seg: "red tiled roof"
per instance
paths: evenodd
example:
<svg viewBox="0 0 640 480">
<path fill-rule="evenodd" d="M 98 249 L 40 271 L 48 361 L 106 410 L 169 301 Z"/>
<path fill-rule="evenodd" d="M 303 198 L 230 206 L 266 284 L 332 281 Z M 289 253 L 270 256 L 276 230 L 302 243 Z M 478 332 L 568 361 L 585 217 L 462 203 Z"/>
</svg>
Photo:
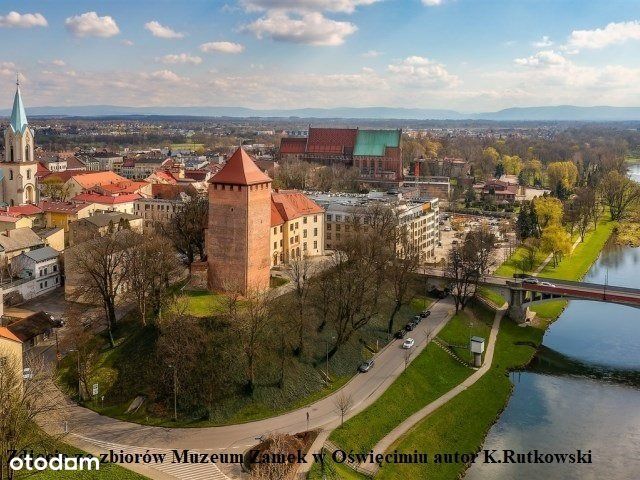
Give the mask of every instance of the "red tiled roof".
<svg viewBox="0 0 640 480">
<path fill-rule="evenodd" d="M 97 185 L 103 185 L 122 182 L 126 182 L 127 179 L 111 171 L 103 171 L 99 172 L 95 172 L 79 174 L 77 172 L 73 177 L 76 182 L 84 189 L 89 189 Z"/>
<path fill-rule="evenodd" d="M 54 201 L 56 202 L 48 201 L 41 201 L 39 206 L 44 212 L 59 213 L 76 213 L 86 207 L 90 205 L 90 203 L 80 202 L 68 202 Z"/>
<path fill-rule="evenodd" d="M 180 193 L 184 193 L 192 197 L 197 194 L 197 190 L 190 184 L 180 184 L 176 185 L 172 184 L 151 184 L 151 196 L 156 199 L 175 200 L 180 198 Z"/>
<path fill-rule="evenodd" d="M 20 218 L 20 217 L 13 215 L 2 213 L 0 213 L 0 222 L 7 222 L 16 223 Z"/>
<path fill-rule="evenodd" d="M 0 337 L 1 337 L 17 342 L 22 343 L 22 341 L 6 327 L 0 327 Z"/>
<path fill-rule="evenodd" d="M 305 153 L 307 141 L 306 137 L 286 137 L 281 139 L 280 148 L 280 154 L 301 154 Z"/>
<path fill-rule="evenodd" d="M 188 178 L 197 181 L 203 181 L 207 178 L 206 177 L 209 172 L 206 170 L 186 170 L 184 174 L 186 178 Z"/>
<path fill-rule="evenodd" d="M 250 185 L 271 182 L 271 178 L 261 171 L 247 153 L 240 147 L 239 147 L 229 159 L 222 169 L 210 179 L 210 183 L 241 185 Z"/>
<path fill-rule="evenodd" d="M 42 213 L 42 209 L 35 205 L 29 204 L 24 205 L 16 206 L 11 206 L 6 209 L 9 214 L 15 214 L 20 216 L 23 215 L 32 215 Z"/>
<path fill-rule="evenodd" d="M 108 194 L 121 193 L 135 193 L 141 188 L 149 183 L 144 181 L 139 181 L 139 182 L 127 180 L 127 181 L 117 183 L 113 184 L 108 184 L 96 187 Z"/>
<path fill-rule="evenodd" d="M 320 128 L 310 127 L 306 153 L 315 153 L 336 154 L 340 155 L 352 153 L 355 145 L 358 130 L 345 128 Z"/>
<path fill-rule="evenodd" d="M 317 214 L 324 212 L 323 208 L 321 207 L 301 192 L 292 191 L 281 191 L 271 192 L 272 206 L 274 205 L 283 220 L 289 221 L 304 215 Z M 274 225 L 273 220 L 273 207 L 272 210 L 272 226 Z"/>
<path fill-rule="evenodd" d="M 125 194 L 113 196 L 109 195 L 103 195 L 95 193 L 81 193 L 73 198 L 72 201 L 77 202 L 77 201 L 81 202 L 96 203 L 109 205 L 125 203 L 132 202 L 137 199 L 142 198 L 139 194 Z"/>
<path fill-rule="evenodd" d="M 36 176 L 37 178 L 41 178 L 51 173 L 42 163 L 38 162 L 37 167 Z"/>
<path fill-rule="evenodd" d="M 273 196 L 272 194 L 271 209 L 271 225 L 272 227 L 276 226 L 281 225 L 285 222 L 277 207 L 273 200 Z"/>
</svg>

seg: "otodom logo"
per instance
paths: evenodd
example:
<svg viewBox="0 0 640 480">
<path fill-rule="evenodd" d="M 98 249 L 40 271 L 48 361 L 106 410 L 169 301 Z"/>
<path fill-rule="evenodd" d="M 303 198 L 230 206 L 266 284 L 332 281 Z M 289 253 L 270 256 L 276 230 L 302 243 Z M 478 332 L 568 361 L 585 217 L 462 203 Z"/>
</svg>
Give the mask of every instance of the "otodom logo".
<svg viewBox="0 0 640 480">
<path fill-rule="evenodd" d="M 68 456 L 61 453 L 42 455 L 36 455 L 32 453 L 15 453 L 10 457 L 9 464 L 9 468 L 14 471 L 42 471 L 46 470 L 61 471 L 77 471 L 81 470 L 96 471 L 100 469 L 100 463 L 98 458 L 89 455 L 87 456 L 80 455 L 74 456 Z"/>
</svg>

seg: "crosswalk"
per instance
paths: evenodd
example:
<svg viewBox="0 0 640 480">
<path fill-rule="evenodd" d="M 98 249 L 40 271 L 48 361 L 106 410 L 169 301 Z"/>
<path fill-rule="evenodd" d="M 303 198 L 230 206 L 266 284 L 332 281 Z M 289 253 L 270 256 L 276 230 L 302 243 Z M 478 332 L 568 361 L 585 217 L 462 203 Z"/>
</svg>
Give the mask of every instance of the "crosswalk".
<svg viewBox="0 0 640 480">
<path fill-rule="evenodd" d="M 75 434 L 70 434 L 75 436 L 84 442 L 92 444 L 104 452 L 111 450 L 115 452 L 123 451 L 127 454 L 146 454 L 163 453 L 167 455 L 162 463 L 148 463 L 143 465 L 153 470 L 157 470 L 162 478 L 173 478 L 183 480 L 230 480 L 230 478 L 223 473 L 216 464 L 210 463 L 200 464 L 172 463 L 172 451 L 167 449 L 162 449 L 133 446 L 112 443 L 90 438 Z M 126 468 L 126 463 L 121 465 Z"/>
</svg>

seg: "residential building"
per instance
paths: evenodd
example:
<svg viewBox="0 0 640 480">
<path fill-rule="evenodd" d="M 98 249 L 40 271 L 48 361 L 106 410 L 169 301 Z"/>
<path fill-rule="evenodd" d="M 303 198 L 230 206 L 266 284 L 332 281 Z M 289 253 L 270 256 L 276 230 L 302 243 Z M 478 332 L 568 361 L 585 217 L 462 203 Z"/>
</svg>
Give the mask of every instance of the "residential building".
<svg viewBox="0 0 640 480">
<path fill-rule="evenodd" d="M 133 214 L 134 212 L 134 202 L 142 196 L 136 193 L 130 194 L 112 195 L 102 194 L 90 191 L 88 192 L 79 194 L 72 198 L 72 202 L 78 202 L 94 204 L 96 205 L 96 209 L 107 211 L 117 211 L 117 212 Z"/>
<path fill-rule="evenodd" d="M 6 328 L 22 342 L 23 352 L 27 353 L 32 348 L 43 342 L 52 332 L 54 327 L 52 317 L 43 311 L 23 316 L 17 319 L 8 315 L 10 324 Z"/>
<path fill-rule="evenodd" d="M 208 270 L 208 285 L 211 290 L 237 290 L 243 293 L 255 289 L 261 290 L 269 287 L 270 273 L 271 179 L 257 167 L 251 158 L 242 148 L 238 148 L 225 165 L 210 181 L 209 190 L 209 216 L 206 243 Z"/>
<path fill-rule="evenodd" d="M 428 198 L 435 197 L 442 201 L 448 201 L 452 192 L 451 182 L 449 177 L 442 177 L 426 176 L 428 177 L 423 177 L 411 179 L 405 179 L 402 185 L 416 187 L 420 190 L 420 196 Z"/>
<path fill-rule="evenodd" d="M 107 151 L 94 153 L 94 154 L 83 159 L 88 171 L 112 171 L 119 174 L 123 165 L 124 157 Z"/>
<path fill-rule="evenodd" d="M 297 259 L 305 255 L 310 256 L 324 255 L 324 210 L 319 205 L 302 193 L 297 191 L 276 191 L 271 193 L 271 232 L 270 236 L 271 248 L 271 266 L 275 266 L 288 263 L 291 259 Z"/>
<path fill-rule="evenodd" d="M 437 198 L 433 198 L 426 200 L 407 200 L 400 194 L 387 194 L 379 192 L 374 192 L 365 195 L 353 194 L 309 194 L 309 197 L 325 209 L 325 249 L 329 250 L 339 248 L 340 244 L 352 234 L 354 221 L 358 220 L 366 223 L 367 209 L 374 205 L 379 204 L 388 205 L 396 213 L 398 221 L 397 226 L 405 231 L 411 247 L 419 251 L 422 262 L 431 262 L 435 257 L 435 248 L 439 240 L 439 202 Z"/>
<path fill-rule="evenodd" d="M 30 218 L 26 217 L 22 217 L 18 215 L 10 214 L 0 211 L 0 232 L 4 232 L 8 230 L 13 230 L 17 228 L 29 228 L 33 227 L 33 222 Z"/>
<path fill-rule="evenodd" d="M 484 200 L 492 198 L 499 203 L 512 203 L 516 201 L 516 197 L 520 194 L 520 187 L 516 184 L 514 184 L 504 181 L 493 179 L 483 183 L 474 185 L 473 188 L 481 197 Z"/>
<path fill-rule="evenodd" d="M 121 229 L 126 228 L 139 233 L 143 232 L 143 219 L 133 214 L 116 212 L 97 212 L 92 215 L 75 221 L 70 224 L 70 231 L 69 244 L 72 246 L 92 238 L 105 235 Z"/>
<path fill-rule="evenodd" d="M 14 365 L 16 377 L 22 380 L 23 366 L 23 348 L 21 340 L 5 326 L 0 326 L 0 372 L 10 365 Z"/>
<path fill-rule="evenodd" d="M 9 123 L 4 132 L 4 159 L 0 162 L 1 200 L 6 205 L 12 206 L 38 202 L 39 193 L 36 187 L 36 176 L 38 164 L 34 157 L 34 134 L 29 126 L 21 95 L 19 84 L 18 82 Z"/>
<path fill-rule="evenodd" d="M 23 298 L 25 300 L 47 293 L 61 285 L 61 274 L 59 260 L 59 252 L 48 246 L 32 250 L 21 254 L 14 258 L 12 262 L 13 268 L 20 278 L 31 280 L 27 284 L 23 284 L 20 290 Z"/>
<path fill-rule="evenodd" d="M 65 190 L 68 198 L 72 198 L 82 193 L 96 188 L 114 184 L 126 184 L 127 179 L 111 171 L 103 171 L 101 172 L 89 172 L 85 173 L 71 172 L 72 174 L 65 182 Z"/>
<path fill-rule="evenodd" d="M 41 247 L 44 245 L 44 241 L 30 228 L 17 228 L 13 230 L 8 230 L 0 234 L 0 258 L 9 263 L 15 257 L 21 254 Z"/>
<path fill-rule="evenodd" d="M 140 192 L 145 196 L 138 199 L 134 202 L 134 214 L 144 219 L 144 227 L 148 229 L 152 228 L 156 222 L 168 222 L 172 220 L 178 212 L 182 210 L 184 203 L 198 194 L 197 190 L 190 184 L 149 184 Z"/>
<path fill-rule="evenodd" d="M 92 214 L 99 206 L 93 203 L 79 202 L 59 202 L 41 201 L 39 207 L 43 210 L 45 223 L 45 227 L 49 229 L 54 228 L 62 228 L 65 236 L 65 245 L 69 244 L 69 232 L 71 222 L 84 218 Z"/>
<path fill-rule="evenodd" d="M 126 158 L 123 163 L 121 169 L 121 175 L 129 179 L 136 180 L 144 180 L 157 170 L 161 169 L 166 165 L 174 164 L 171 159 L 164 156 L 157 156 L 155 157 L 148 157 Z"/>
</svg>

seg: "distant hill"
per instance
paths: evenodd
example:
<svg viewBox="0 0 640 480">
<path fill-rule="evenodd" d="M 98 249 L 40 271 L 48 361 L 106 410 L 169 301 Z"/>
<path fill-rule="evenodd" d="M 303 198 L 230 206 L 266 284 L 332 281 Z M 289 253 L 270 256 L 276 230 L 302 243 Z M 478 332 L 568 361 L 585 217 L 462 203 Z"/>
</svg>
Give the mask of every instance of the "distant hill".
<svg viewBox="0 0 640 480">
<path fill-rule="evenodd" d="M 640 107 L 618 107 L 604 106 L 582 107 L 568 105 L 539 107 L 515 107 L 494 112 L 476 113 L 463 113 L 452 110 L 440 109 L 373 107 L 306 108 L 298 109 L 254 109 L 242 107 L 136 107 L 105 105 L 91 105 L 89 106 L 48 106 L 27 108 L 27 115 L 36 116 L 85 116 L 90 117 L 140 115 L 169 116 L 246 117 L 316 118 L 380 119 L 435 120 L 482 120 L 505 121 L 640 121 Z M 9 109 L 2 109 L 0 115 L 7 117 L 10 113 Z"/>
</svg>

